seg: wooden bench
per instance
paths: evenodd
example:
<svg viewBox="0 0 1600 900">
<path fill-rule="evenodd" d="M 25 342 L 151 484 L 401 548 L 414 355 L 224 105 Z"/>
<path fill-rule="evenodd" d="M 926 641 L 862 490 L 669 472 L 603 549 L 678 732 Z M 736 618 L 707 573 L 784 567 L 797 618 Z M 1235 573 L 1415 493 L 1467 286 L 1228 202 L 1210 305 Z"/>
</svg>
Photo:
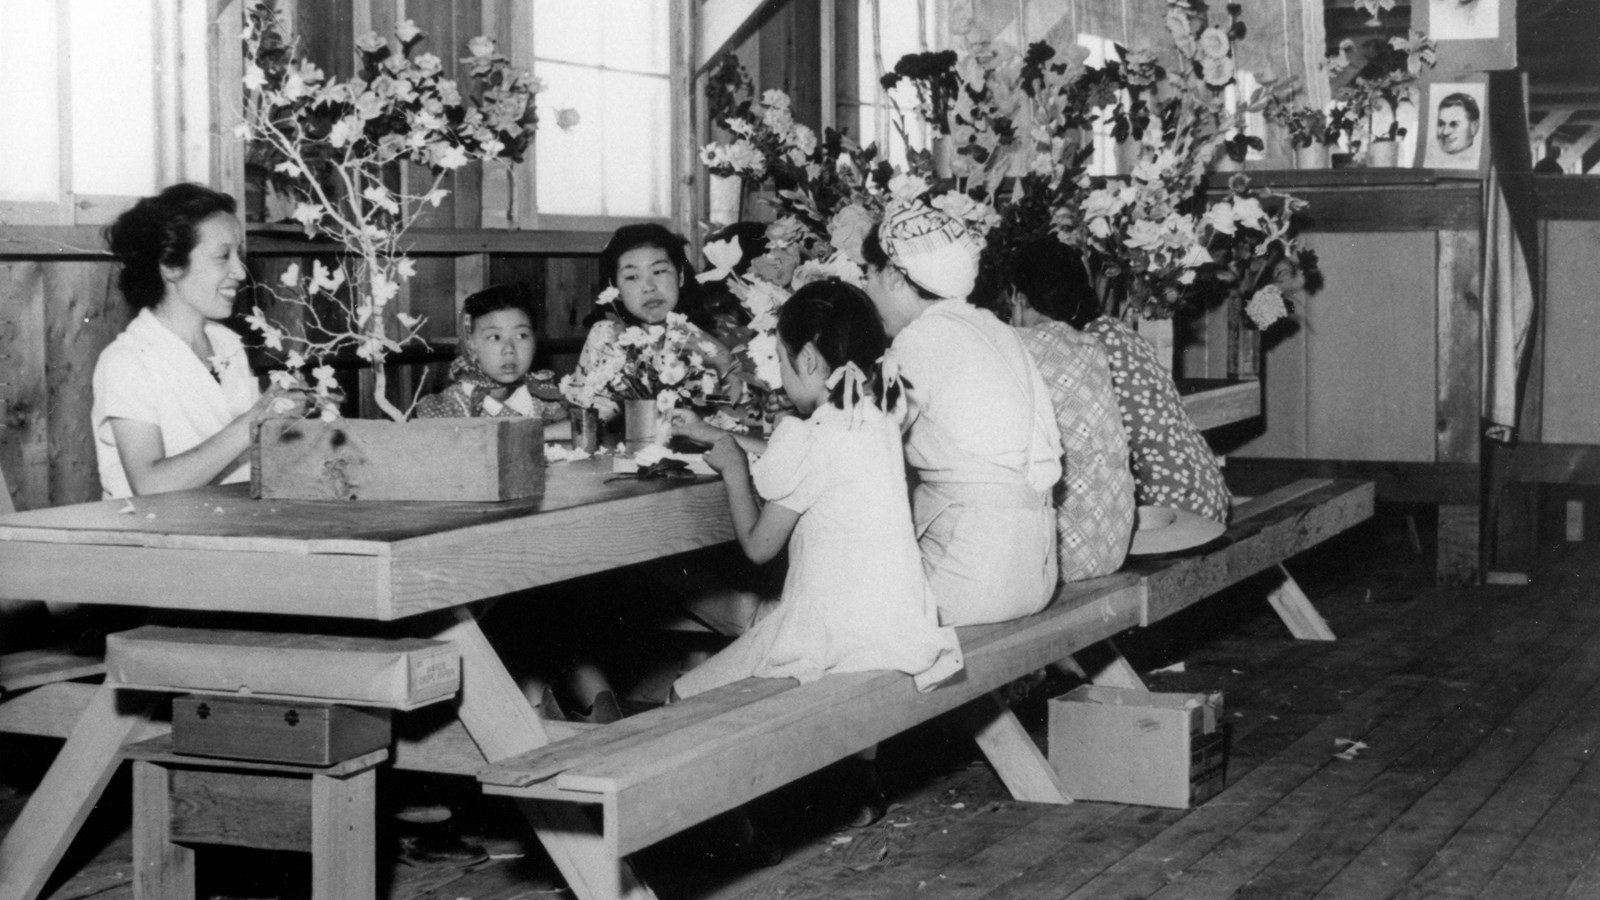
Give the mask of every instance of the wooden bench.
<svg viewBox="0 0 1600 900">
<path fill-rule="evenodd" d="M 789 679 L 750 679 L 556 742 L 486 767 L 478 776 L 486 793 L 516 797 L 530 804 L 578 804 L 598 811 L 597 855 L 610 870 L 585 872 L 584 883 L 571 885 L 583 900 L 649 894 L 627 875 L 622 858 L 939 715 L 958 710 L 1011 793 L 1020 800 L 1070 802 L 1048 764 L 1009 709 L 992 694 L 1010 682 L 1133 627 L 1154 623 L 1371 517 L 1374 491 L 1367 482 L 1304 480 L 1242 504 L 1218 549 L 1181 559 L 1137 561 L 1113 576 L 1063 586 L 1046 611 L 1020 620 L 959 630 L 966 663 L 962 676 L 928 693 L 917 692 L 909 676 L 895 672 L 837 674 L 803 686 Z M 1296 592 L 1274 602 L 1299 615 L 1316 615 Z"/>
</svg>

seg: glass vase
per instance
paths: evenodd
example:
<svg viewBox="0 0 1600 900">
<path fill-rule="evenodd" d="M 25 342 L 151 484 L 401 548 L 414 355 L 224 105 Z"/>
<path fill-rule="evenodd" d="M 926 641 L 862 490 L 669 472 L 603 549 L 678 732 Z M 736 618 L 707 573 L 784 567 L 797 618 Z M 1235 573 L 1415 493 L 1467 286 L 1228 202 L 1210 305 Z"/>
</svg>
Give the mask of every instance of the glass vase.
<svg viewBox="0 0 1600 900">
<path fill-rule="evenodd" d="M 709 179 L 708 188 L 708 219 L 714 225 L 722 226 L 734 224 L 740 220 L 740 212 L 742 204 L 742 178 L 736 175 L 730 176 L 712 174 Z"/>
<path fill-rule="evenodd" d="M 657 440 L 660 434 L 661 422 L 655 399 L 622 401 L 624 422 L 624 440 L 631 450 Z"/>
</svg>

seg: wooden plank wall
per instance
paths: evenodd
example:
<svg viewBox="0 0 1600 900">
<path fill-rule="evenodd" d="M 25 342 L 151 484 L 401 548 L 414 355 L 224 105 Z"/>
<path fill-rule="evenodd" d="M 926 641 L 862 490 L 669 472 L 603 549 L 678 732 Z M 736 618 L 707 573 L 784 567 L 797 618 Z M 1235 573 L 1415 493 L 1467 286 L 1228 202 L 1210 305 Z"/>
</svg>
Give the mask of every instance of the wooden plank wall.
<svg viewBox="0 0 1600 900">
<path fill-rule="evenodd" d="M 124 328 L 132 315 L 114 286 L 115 266 L 107 262 L 80 261 L 12 260 L 0 262 L 0 464 L 19 510 L 98 499 L 100 494 L 90 422 L 93 368 L 101 350 Z"/>
<path fill-rule="evenodd" d="M 1545 291 L 1542 330 L 1543 349 L 1540 379 L 1530 381 L 1529 390 L 1542 392 L 1542 422 L 1539 432 L 1531 436 L 1548 443 L 1600 444 L 1600 346 L 1600 298 L 1595 289 L 1600 277 L 1600 205 L 1596 205 L 1592 220 L 1554 220 L 1546 222 L 1543 267 Z M 1581 176 L 1560 176 L 1575 179 Z"/>
</svg>

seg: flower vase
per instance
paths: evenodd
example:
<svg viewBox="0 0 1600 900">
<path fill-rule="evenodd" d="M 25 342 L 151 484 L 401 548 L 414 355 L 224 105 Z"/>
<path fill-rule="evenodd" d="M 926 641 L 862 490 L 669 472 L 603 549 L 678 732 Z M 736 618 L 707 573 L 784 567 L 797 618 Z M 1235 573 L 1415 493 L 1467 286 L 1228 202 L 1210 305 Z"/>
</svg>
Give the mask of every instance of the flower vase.
<svg viewBox="0 0 1600 900">
<path fill-rule="evenodd" d="M 655 441 L 659 436 L 660 417 L 655 398 L 638 400 L 626 400 L 622 402 L 624 422 L 624 440 L 630 449 Z"/>
<path fill-rule="evenodd" d="M 1171 318 L 1154 319 L 1141 316 L 1136 321 L 1136 331 L 1153 349 L 1156 357 L 1162 366 L 1169 374 L 1173 371 L 1175 350 L 1174 322 Z"/>
<path fill-rule="evenodd" d="M 938 136 L 933 138 L 931 150 L 933 173 L 937 179 L 948 179 L 953 177 L 953 155 L 954 151 L 952 139 L 947 136 Z"/>
<path fill-rule="evenodd" d="M 1380 168 L 1378 167 L 1391 168 L 1398 165 L 1399 142 L 1394 140 L 1379 140 L 1371 143 L 1368 148 L 1367 155 L 1367 167 Z"/>
<path fill-rule="evenodd" d="M 708 192 L 708 219 L 714 225 L 722 226 L 733 224 L 740 220 L 743 188 L 742 177 L 735 175 L 729 176 L 713 174 L 709 177 Z"/>
<path fill-rule="evenodd" d="M 1295 167 L 1300 170 L 1314 170 L 1327 169 L 1329 165 L 1329 157 L 1327 145 L 1315 140 L 1312 144 L 1301 147 L 1296 147 L 1294 151 Z"/>
</svg>

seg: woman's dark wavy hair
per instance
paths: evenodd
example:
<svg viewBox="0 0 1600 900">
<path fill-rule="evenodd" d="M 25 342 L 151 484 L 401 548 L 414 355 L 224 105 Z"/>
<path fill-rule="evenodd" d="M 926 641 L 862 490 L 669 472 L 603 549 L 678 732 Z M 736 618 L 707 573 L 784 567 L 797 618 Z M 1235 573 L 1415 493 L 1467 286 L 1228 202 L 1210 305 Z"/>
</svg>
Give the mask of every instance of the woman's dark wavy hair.
<svg viewBox="0 0 1600 900">
<path fill-rule="evenodd" d="M 509 282 L 485 288 L 468 296 L 462 303 L 462 311 L 471 326 L 479 317 L 503 310 L 520 310 L 527 315 L 531 324 L 535 324 L 532 295 L 526 284 L 519 282 Z"/>
<path fill-rule="evenodd" d="M 161 267 L 186 268 L 198 239 L 198 227 L 202 221 L 219 213 L 235 214 L 236 204 L 233 197 L 194 183 L 179 183 L 166 188 L 155 196 L 142 198 L 105 228 L 103 234 L 111 252 L 122 264 L 118 277 L 118 285 L 125 299 L 136 310 L 156 307 L 166 293 Z"/>
<path fill-rule="evenodd" d="M 885 387 L 881 376 L 880 361 L 888 346 L 888 340 L 871 300 L 860 288 L 834 277 L 806 284 L 780 306 L 776 328 L 777 335 L 792 360 L 808 343 L 814 344 L 831 371 L 853 361 L 866 376 L 874 400 L 882 407 L 885 402 Z M 834 405 L 844 407 L 842 382 L 831 391 L 829 399 Z"/>
<path fill-rule="evenodd" d="M 1065 322 L 1080 330 L 1088 323 L 1100 315 L 1100 304 L 1082 257 L 1077 251 L 1051 236 L 1035 239 L 1016 253 L 1010 278 L 1011 285 L 1028 300 L 1029 305 L 1050 319 Z"/>
<path fill-rule="evenodd" d="M 687 259 L 686 238 L 657 223 L 634 223 L 617 228 L 602 250 L 599 259 L 600 273 L 603 285 L 614 286 L 621 257 L 630 251 L 642 248 L 662 249 L 680 276 L 679 300 L 675 311 L 684 314 L 701 329 L 709 328 L 702 311 L 695 271 Z M 638 320 L 618 301 L 612 305 L 616 314 L 629 324 L 639 324 Z M 591 321 L 604 314 L 604 310 L 597 310 Z"/>
</svg>

